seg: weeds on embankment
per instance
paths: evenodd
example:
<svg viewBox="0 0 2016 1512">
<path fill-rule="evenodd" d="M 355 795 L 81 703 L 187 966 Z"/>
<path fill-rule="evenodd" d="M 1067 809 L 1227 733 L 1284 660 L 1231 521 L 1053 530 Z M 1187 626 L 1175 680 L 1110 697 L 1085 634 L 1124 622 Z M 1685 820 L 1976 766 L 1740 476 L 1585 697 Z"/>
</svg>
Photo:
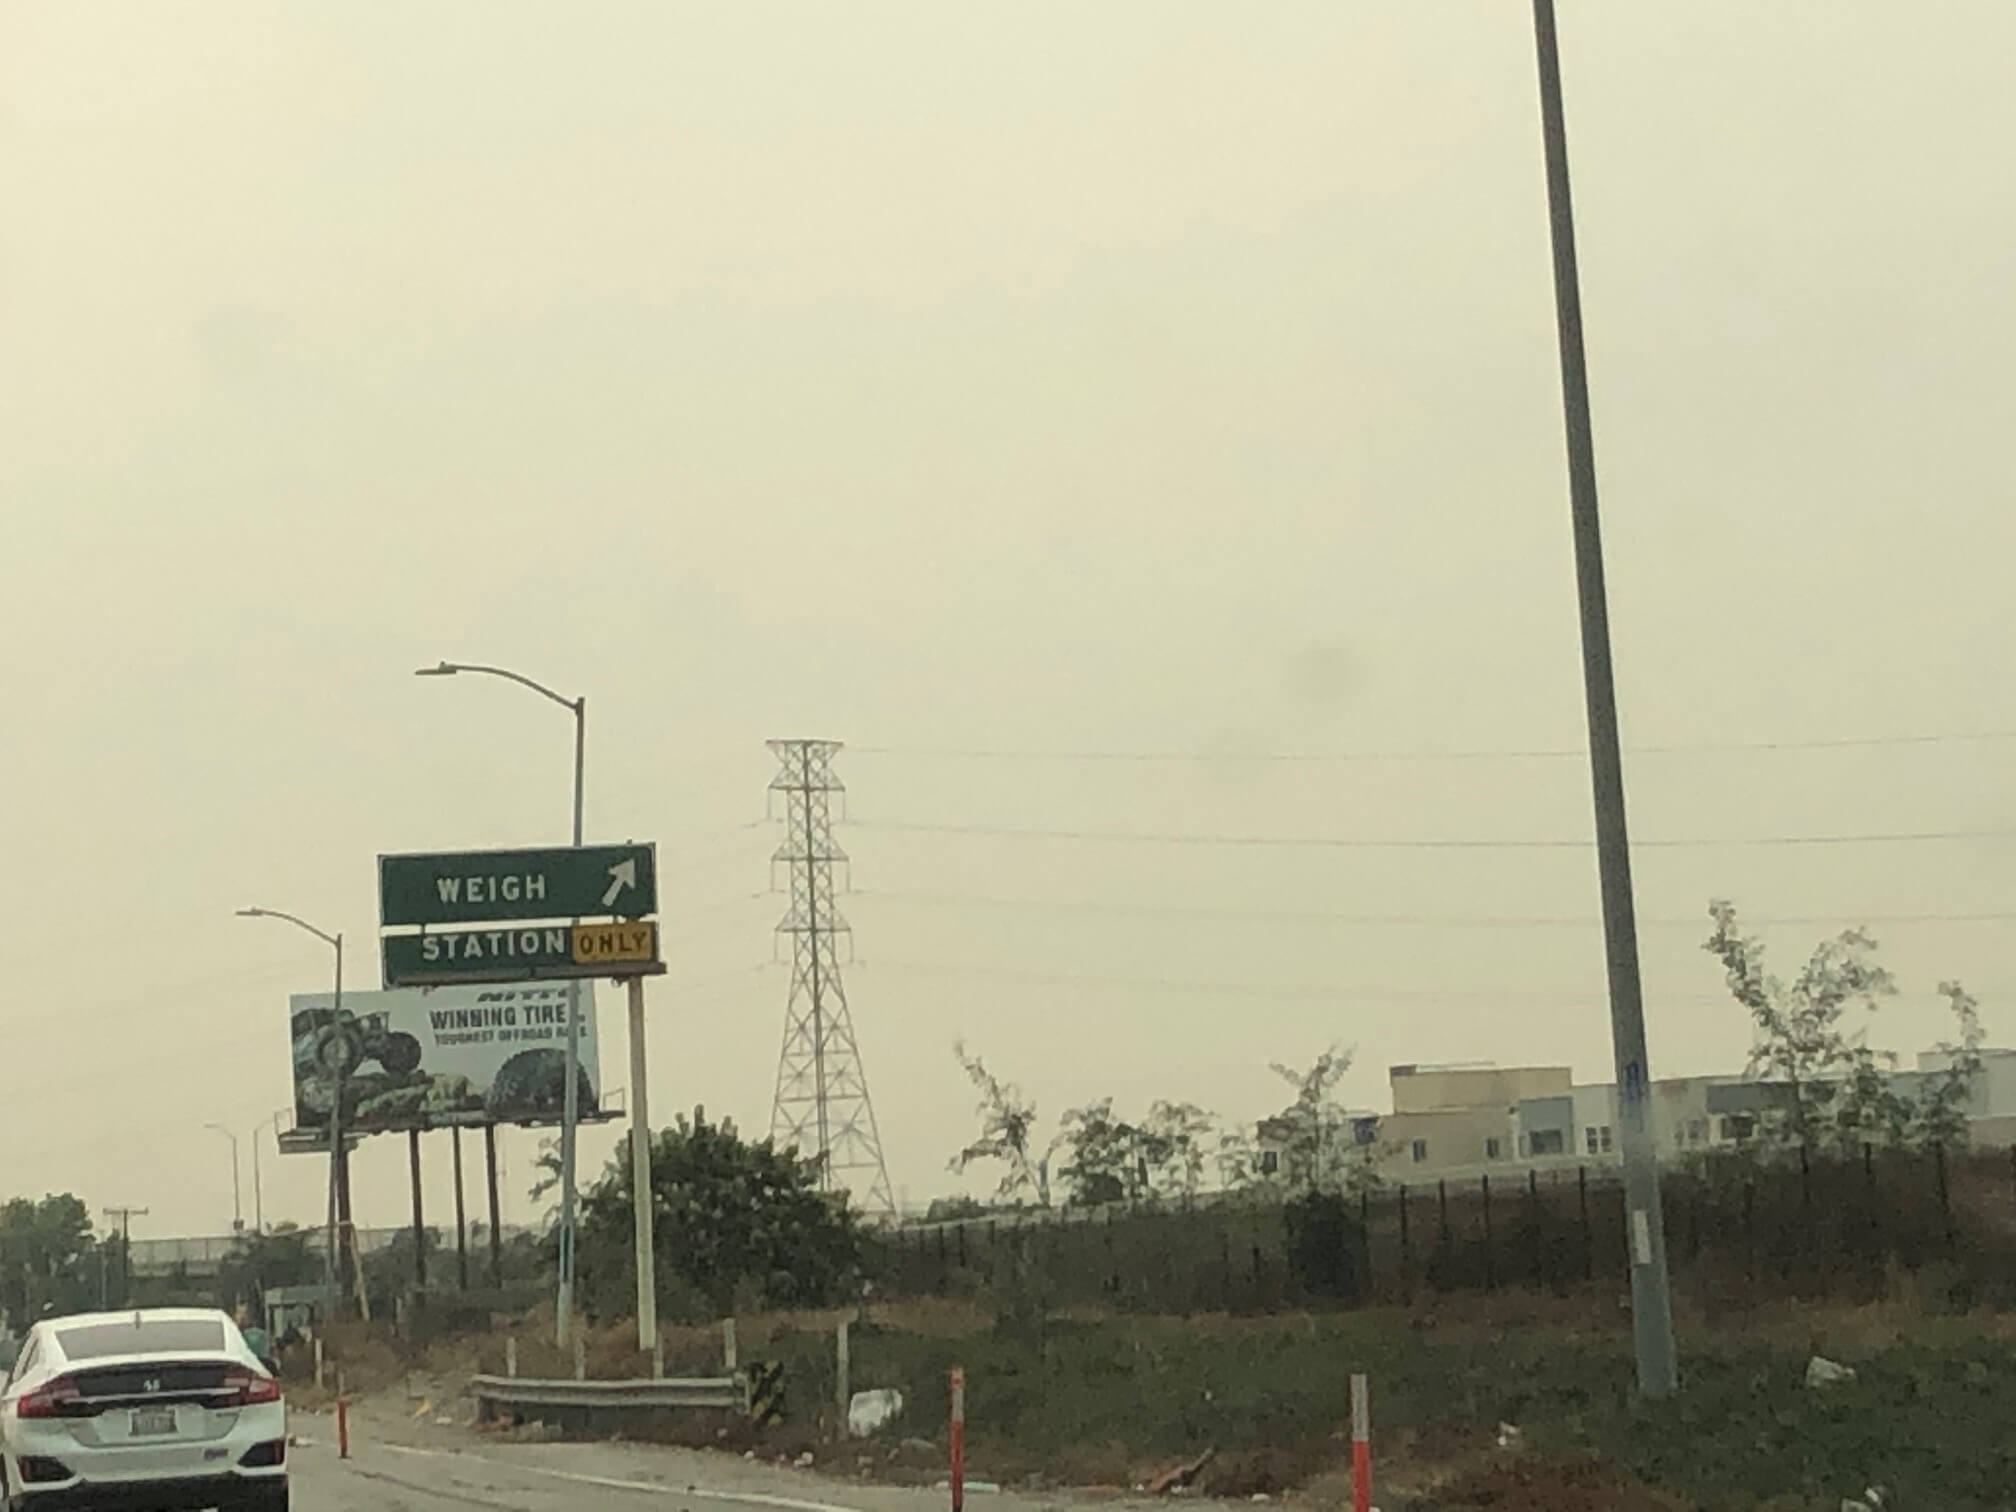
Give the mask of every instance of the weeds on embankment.
<svg viewBox="0 0 2016 1512">
<path fill-rule="evenodd" d="M 1678 1398 L 1654 1405 L 1634 1398 L 1628 1317 L 1615 1291 L 1442 1300 L 1435 1307 L 1259 1317 L 1172 1318 L 1079 1311 L 1008 1327 L 970 1304 L 909 1303 L 880 1306 L 851 1324 L 852 1386 L 900 1388 L 905 1412 L 872 1444 L 835 1441 L 834 1313 L 740 1320 L 741 1359 L 783 1362 L 788 1381 L 786 1425 L 760 1434 L 741 1424 L 684 1422 L 667 1437 L 771 1454 L 812 1451 L 821 1467 L 840 1473 L 927 1473 L 942 1460 L 948 1369 L 967 1370 L 969 1473 L 1005 1484 L 1132 1487 L 1167 1465 L 1216 1450 L 1195 1484 L 1207 1496 L 1297 1495 L 1336 1501 L 1348 1455 L 1348 1376 L 1362 1370 L 1372 1382 L 1376 1466 L 1382 1507 L 1611 1512 L 1805 1512 L 1883 1486 L 1889 1507 L 1965 1512 L 2005 1506 L 2016 1470 L 2016 1315 L 1950 1311 L 1937 1289 L 1901 1277 L 1890 1301 L 1864 1306 L 1786 1303 L 1712 1320 L 1683 1304 L 1679 1324 L 1686 1381 Z M 496 1334 L 432 1345 L 423 1366 L 436 1374 L 501 1369 L 503 1340 Z M 721 1365 L 715 1329 L 668 1331 L 668 1372 L 710 1374 Z M 590 1375 L 636 1373 L 635 1334 L 612 1328 L 590 1333 Z M 519 1336 L 522 1373 L 572 1375 L 572 1364 L 536 1335 L 539 1319 Z M 1815 1352 L 1856 1368 L 1855 1381 L 1815 1391 L 1802 1378 Z M 1501 1424 L 1517 1427 L 1517 1447 L 1500 1447 Z"/>
</svg>

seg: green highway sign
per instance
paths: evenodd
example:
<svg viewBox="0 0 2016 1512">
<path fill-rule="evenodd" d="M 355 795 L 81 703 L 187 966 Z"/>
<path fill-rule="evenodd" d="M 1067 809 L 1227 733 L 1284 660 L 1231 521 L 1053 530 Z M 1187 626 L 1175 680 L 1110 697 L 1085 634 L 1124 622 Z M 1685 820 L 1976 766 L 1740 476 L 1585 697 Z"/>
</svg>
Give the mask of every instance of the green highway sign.
<svg viewBox="0 0 2016 1512">
<path fill-rule="evenodd" d="M 379 856 L 381 927 L 609 917 L 636 919 L 656 913 L 655 845 L 642 844 Z"/>
<path fill-rule="evenodd" d="M 383 975 L 387 988 L 577 978 L 609 978 L 662 974 L 656 923 L 649 921 L 622 921 L 613 923 L 516 925 L 381 936 Z"/>
</svg>

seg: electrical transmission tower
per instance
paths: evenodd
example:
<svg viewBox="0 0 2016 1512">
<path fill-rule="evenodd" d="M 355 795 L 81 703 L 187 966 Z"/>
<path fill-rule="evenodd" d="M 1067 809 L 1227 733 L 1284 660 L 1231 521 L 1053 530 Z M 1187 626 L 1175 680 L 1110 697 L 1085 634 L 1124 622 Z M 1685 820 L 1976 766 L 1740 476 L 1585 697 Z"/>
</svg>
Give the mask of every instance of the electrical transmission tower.
<svg viewBox="0 0 2016 1512">
<path fill-rule="evenodd" d="M 851 931 L 835 902 L 834 866 L 848 860 L 832 836 L 831 795 L 845 792 L 832 767 L 840 742 L 816 740 L 768 741 L 780 767 L 769 788 L 786 807 L 787 837 L 771 860 L 788 866 L 790 905 L 776 932 L 792 936 L 793 965 L 770 1134 L 779 1147 L 791 1146 L 815 1160 L 822 1190 L 866 1186 L 865 1212 L 894 1219 L 895 1205 L 841 975 L 838 939 Z"/>
</svg>

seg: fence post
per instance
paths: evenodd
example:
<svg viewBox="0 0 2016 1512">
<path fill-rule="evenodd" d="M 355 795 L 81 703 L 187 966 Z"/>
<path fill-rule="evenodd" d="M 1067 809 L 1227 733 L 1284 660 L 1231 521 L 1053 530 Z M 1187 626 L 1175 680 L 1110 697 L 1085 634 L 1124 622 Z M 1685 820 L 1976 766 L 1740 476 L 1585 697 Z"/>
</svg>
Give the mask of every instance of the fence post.
<svg viewBox="0 0 2016 1512">
<path fill-rule="evenodd" d="M 1756 1278 L 1756 1252 L 1754 1214 L 1755 1200 L 1755 1181 L 1753 1176 L 1745 1175 L 1743 1196 L 1743 1224 L 1747 1279 L 1754 1285 Z"/>
<path fill-rule="evenodd" d="M 722 1327 L 722 1343 L 724 1371 L 731 1374 L 739 1367 L 736 1319 L 730 1317 L 723 1320 Z"/>
<path fill-rule="evenodd" d="M 1873 1156 L 1873 1141 L 1864 1141 L 1862 1148 L 1862 1157 L 1865 1191 L 1865 1216 L 1872 1255 L 1881 1250 L 1880 1216 L 1877 1204 L 1877 1187 Z"/>
<path fill-rule="evenodd" d="M 1577 1164 L 1578 1203 L 1584 1278 L 1585 1282 L 1592 1282 L 1594 1277 L 1593 1230 L 1591 1225 L 1588 1196 L 1587 1170 L 1585 1165 Z"/>
<path fill-rule="evenodd" d="M 1361 1272 L 1358 1279 L 1357 1300 L 1362 1304 L 1372 1302 L 1374 1295 L 1374 1282 L 1370 1188 L 1361 1188 L 1359 1196 L 1360 1226 L 1356 1257 Z"/>
<path fill-rule="evenodd" d="M 1528 1169 L 1528 1222 L 1529 1226 L 1533 1285 L 1537 1288 L 1545 1283 L 1545 1266 L 1538 1176 L 1537 1169 Z"/>
<path fill-rule="evenodd" d="M 1438 1247 L 1446 1252 L 1450 1242 L 1448 1203 L 1446 1179 L 1437 1179 L 1438 1221 Z"/>
<path fill-rule="evenodd" d="M 576 1328 L 573 1335 L 573 1362 L 575 1379 L 578 1381 L 586 1379 L 586 1337 L 580 1329 Z"/>
<path fill-rule="evenodd" d="M 1405 1183 L 1399 1183 L 1397 1190 L 1398 1220 L 1401 1271 L 1404 1297 L 1411 1302 L 1411 1249 L 1407 1189 Z"/>
<path fill-rule="evenodd" d="M 950 1480 L 952 1512 L 964 1512 L 964 1437 L 965 1415 L 965 1374 L 962 1367 L 953 1367 L 949 1373 L 950 1413 L 948 1436 L 950 1459 Z"/>
<path fill-rule="evenodd" d="M 1933 1146 L 1939 1201 L 1946 1249 L 1950 1252 L 1955 1248 L 1955 1235 L 1951 1210 L 1946 1156 L 1943 1142 L 1937 1142 Z"/>
<path fill-rule="evenodd" d="M 842 1318 L 836 1327 L 836 1402 L 837 1412 L 836 1437 L 844 1441 L 848 1435 L 848 1414 L 851 1401 L 850 1374 L 849 1320 Z"/>
<path fill-rule="evenodd" d="M 507 1335 L 505 1343 L 505 1353 L 506 1375 L 510 1378 L 515 1378 L 518 1373 L 518 1344 L 515 1335 Z"/>
<path fill-rule="evenodd" d="M 1353 1512 L 1371 1512 L 1371 1471 L 1369 1437 L 1369 1395 L 1366 1375 L 1354 1373 L 1350 1378 L 1353 1473 Z"/>
<path fill-rule="evenodd" d="M 1702 1249 L 1701 1217 L 1702 1183 L 1697 1179 L 1690 1179 L 1687 1184 L 1689 1223 L 1689 1259 L 1698 1262 Z"/>
<path fill-rule="evenodd" d="M 321 1391 L 325 1386 L 325 1364 L 324 1341 L 318 1333 L 313 1340 L 314 1378 L 316 1390 Z"/>
<path fill-rule="evenodd" d="M 1490 1177 L 1487 1173 L 1481 1179 L 1485 1277 L 1486 1290 L 1495 1290 L 1496 1276 L 1494 1241 L 1492 1218 Z"/>
</svg>

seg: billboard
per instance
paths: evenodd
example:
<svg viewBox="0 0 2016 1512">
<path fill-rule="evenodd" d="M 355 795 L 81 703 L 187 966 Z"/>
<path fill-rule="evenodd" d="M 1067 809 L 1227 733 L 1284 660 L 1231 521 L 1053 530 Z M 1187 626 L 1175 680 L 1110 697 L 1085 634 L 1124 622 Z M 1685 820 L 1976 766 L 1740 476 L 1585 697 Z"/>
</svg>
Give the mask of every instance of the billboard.
<svg viewBox="0 0 2016 1512">
<path fill-rule="evenodd" d="M 329 992 L 289 997 L 296 1133 L 326 1146 L 336 1080 L 329 1067 L 347 1060 L 351 1067 L 345 1087 L 345 1129 L 359 1134 L 458 1125 L 559 1123 L 563 1110 L 568 983 L 411 988 L 343 993 L 340 1020 Z M 585 1122 L 611 1118 L 600 1111 L 594 983 L 578 982 L 581 1008 L 577 1086 L 579 1117 Z"/>
</svg>

